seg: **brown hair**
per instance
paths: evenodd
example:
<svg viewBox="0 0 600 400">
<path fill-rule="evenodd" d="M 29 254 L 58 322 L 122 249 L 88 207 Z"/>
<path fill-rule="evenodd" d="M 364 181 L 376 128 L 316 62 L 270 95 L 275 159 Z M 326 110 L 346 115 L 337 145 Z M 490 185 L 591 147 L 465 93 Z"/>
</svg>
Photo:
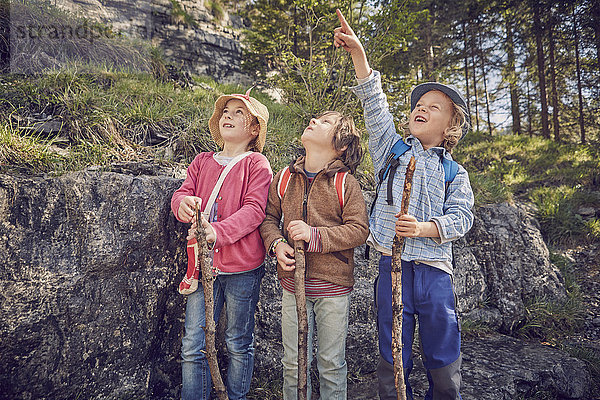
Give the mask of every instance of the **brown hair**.
<svg viewBox="0 0 600 400">
<path fill-rule="evenodd" d="M 319 117 L 327 115 L 332 115 L 338 118 L 336 125 L 334 127 L 332 143 L 335 150 L 342 153 L 338 158 L 349 168 L 351 173 L 354 174 L 363 157 L 363 150 L 360 144 L 360 134 L 354 123 L 353 118 L 336 111 L 324 111 Z M 345 146 L 346 148 L 342 150 Z"/>
<path fill-rule="evenodd" d="M 262 150 L 259 144 L 259 140 L 260 134 L 259 134 L 251 140 L 248 145 L 248 151 L 261 152 Z M 251 116 L 253 117 L 250 123 L 249 129 L 253 129 L 253 126 L 258 125 L 260 128 L 260 123 L 257 117 L 255 116 Z"/>
</svg>

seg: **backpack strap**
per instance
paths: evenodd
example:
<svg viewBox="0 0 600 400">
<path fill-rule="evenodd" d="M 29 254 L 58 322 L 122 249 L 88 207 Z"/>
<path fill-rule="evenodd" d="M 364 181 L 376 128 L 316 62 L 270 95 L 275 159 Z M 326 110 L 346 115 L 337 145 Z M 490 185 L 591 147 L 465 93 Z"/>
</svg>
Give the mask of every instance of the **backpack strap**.
<svg viewBox="0 0 600 400">
<path fill-rule="evenodd" d="M 375 197 L 371 205 L 370 214 L 372 214 L 378 195 L 380 186 L 386 178 L 388 178 L 387 189 L 387 198 L 386 200 L 389 205 L 393 205 L 393 198 L 392 194 L 393 182 L 396 170 L 399 164 L 399 159 L 404 153 L 410 149 L 410 146 L 404 142 L 404 140 L 400 137 L 394 144 L 391 149 L 390 152 L 386 158 L 384 165 L 378 174 L 378 182 L 375 194 Z"/>
<path fill-rule="evenodd" d="M 444 170 L 445 178 L 446 190 L 449 184 L 449 183 L 453 181 L 457 174 L 458 170 L 458 164 L 456 161 L 448 159 L 442 156 L 442 165 Z"/>
<path fill-rule="evenodd" d="M 340 206 L 343 210 L 344 203 L 345 187 L 345 182 L 348 172 L 346 171 L 344 172 L 336 172 L 334 179 L 334 184 L 337 194 Z M 283 199 L 291 178 L 291 172 L 288 165 L 288 167 L 285 167 L 280 176 L 277 187 L 277 192 L 281 201 Z"/>
<path fill-rule="evenodd" d="M 280 176 L 277 188 L 277 192 L 280 199 L 281 200 L 282 200 L 285 193 L 291 177 L 291 171 L 289 170 L 289 166 L 286 166 L 282 172 Z"/>
<path fill-rule="evenodd" d="M 347 171 L 343 172 L 336 172 L 334 180 L 340 206 L 343 211 L 344 204 L 345 184 L 345 180 L 348 173 Z"/>
<path fill-rule="evenodd" d="M 399 138 L 393 146 L 389 154 L 386 159 L 384 166 L 378 173 L 378 184 L 376 190 L 375 197 L 371 206 L 370 214 L 372 214 L 378 195 L 380 186 L 387 177 L 387 200 L 388 205 L 393 205 L 393 182 L 397 167 L 399 166 L 399 159 L 404 153 L 410 149 L 410 146 L 404 142 L 402 138 Z M 458 162 L 446 158 L 442 156 L 440 156 L 444 171 L 445 191 L 447 192 L 448 186 L 456 177 L 458 170 Z"/>
<path fill-rule="evenodd" d="M 235 157 L 231 160 L 229 162 L 225 168 L 221 173 L 212 191 L 206 204 L 203 213 L 207 220 L 210 213 L 213 205 L 223 183 L 225 179 L 228 174 L 233 168 L 237 163 L 254 152 L 248 151 Z"/>
<path fill-rule="evenodd" d="M 441 160 L 444 171 L 445 190 L 444 191 L 444 201 L 446 200 L 449 186 L 456 176 L 458 171 L 458 164 L 456 161 L 452 160 L 446 158 L 441 155 Z"/>
<path fill-rule="evenodd" d="M 403 138 L 399 138 L 394 144 L 391 149 L 385 161 L 384 167 L 379 171 L 379 183 L 383 182 L 387 176 L 391 169 L 397 168 L 398 164 L 398 160 L 400 156 L 410 149 L 410 146 L 404 142 Z"/>
</svg>

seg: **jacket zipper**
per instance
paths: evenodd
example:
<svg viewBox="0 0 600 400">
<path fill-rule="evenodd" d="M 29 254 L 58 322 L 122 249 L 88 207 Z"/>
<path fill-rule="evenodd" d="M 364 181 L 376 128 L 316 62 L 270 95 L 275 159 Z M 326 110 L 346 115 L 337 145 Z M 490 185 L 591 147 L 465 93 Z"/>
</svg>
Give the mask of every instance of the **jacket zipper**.
<svg viewBox="0 0 600 400">
<path fill-rule="evenodd" d="M 312 185 L 317 178 L 322 172 L 320 170 L 310 183 L 308 183 L 308 178 L 306 174 L 302 174 L 305 184 L 305 188 L 303 202 L 303 220 L 306 224 L 307 222 L 307 205 L 309 193 L 312 187 Z"/>
<path fill-rule="evenodd" d="M 308 179 L 309 178 L 305 175 L 307 174 L 302 174 L 304 180 L 305 186 L 303 202 L 303 220 L 306 224 L 307 222 L 307 208 L 308 196 L 314 182 L 317 177 L 321 172 L 319 172 L 312 180 L 309 184 Z M 308 265 L 305 264 L 305 280 L 308 276 Z M 305 256 L 306 258 L 306 254 L 305 252 Z"/>
</svg>

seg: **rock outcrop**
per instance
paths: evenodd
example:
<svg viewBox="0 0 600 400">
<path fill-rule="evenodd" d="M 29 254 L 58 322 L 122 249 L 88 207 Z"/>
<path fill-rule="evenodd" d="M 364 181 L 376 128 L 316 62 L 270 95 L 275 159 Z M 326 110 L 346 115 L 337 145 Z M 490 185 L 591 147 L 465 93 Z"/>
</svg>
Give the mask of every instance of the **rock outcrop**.
<svg viewBox="0 0 600 400">
<path fill-rule="evenodd" d="M 566 295 L 559 272 L 550 264 L 548 250 L 540 233 L 538 223 L 528 212 L 524 206 L 504 204 L 482 206 L 476 210 L 474 225 L 467 235 L 456 243 L 454 250 L 456 271 L 455 276 L 456 289 L 458 297 L 458 308 L 463 317 L 486 324 L 505 333 L 510 333 L 515 325 L 524 317 L 525 303 L 533 301 L 537 298 L 544 298 L 562 301 Z"/>
<path fill-rule="evenodd" d="M 185 297 L 175 291 L 186 266 L 185 243 L 186 226 L 176 221 L 170 210 L 170 197 L 182 180 L 151 166 L 113 168 L 113 172 L 91 169 L 58 177 L 0 175 L 0 351 L 2 399 L 55 398 L 177 398 L 180 380 L 179 351 L 183 327 Z M 548 259 L 548 253 L 533 219 L 521 208 L 506 204 L 478 207 L 474 229 L 456 247 L 456 284 L 460 312 L 464 315 L 504 331 L 523 318 L 524 302 L 543 294 L 559 300 L 565 293 L 557 272 Z M 376 259 L 364 260 L 364 247 L 357 251 L 357 283 L 353 292 L 347 352 L 348 367 L 355 373 L 373 371 L 378 357 L 371 285 L 376 274 Z M 256 378 L 265 380 L 279 377 L 281 351 L 279 314 L 281 289 L 275 278 L 273 265 L 271 260 L 262 287 L 256 325 Z M 499 363 L 503 353 L 528 354 L 528 362 L 500 374 L 515 382 L 521 379 L 521 373 L 537 363 L 526 345 L 510 338 L 473 350 L 488 364 Z M 565 360 L 563 372 L 533 373 L 528 385 L 579 394 L 586 391 L 584 375 L 572 376 L 571 360 L 558 351 Z M 477 371 L 471 371 L 464 376 L 466 387 L 475 387 L 482 378 Z M 509 394 L 521 391 L 497 388 Z M 499 384 L 508 385 L 498 377 Z"/>
<path fill-rule="evenodd" d="M 169 196 L 181 183 L 178 179 L 150 176 L 136 176 L 88 170 L 58 178 L 0 176 L 0 290 L 2 294 L 0 312 L 0 341 L 2 370 L 0 381 L 4 398 L 120 398 L 151 391 L 167 395 L 166 391 L 177 387 L 179 371 L 177 361 L 184 298 L 173 291 L 184 259 L 184 227 L 176 222 L 170 211 Z"/>
<path fill-rule="evenodd" d="M 584 362 L 551 347 L 532 343 L 526 343 L 508 336 L 494 335 L 487 337 L 464 339 L 462 349 L 463 354 L 462 375 L 463 382 L 461 394 L 464 399 L 483 400 L 502 400 L 551 398 L 562 399 L 587 399 L 590 394 L 585 391 L 590 387 L 591 379 Z M 421 358 L 417 357 L 414 370 L 410 380 L 416 398 L 423 398 L 427 390 L 427 379 Z M 365 400 L 373 397 L 364 397 Z"/>
<path fill-rule="evenodd" d="M 114 31 L 123 33 L 131 37 L 149 40 L 155 46 L 162 48 L 167 59 L 176 65 L 191 73 L 210 76 L 222 82 L 243 82 L 248 79 L 241 69 L 242 51 L 240 40 L 240 32 L 243 25 L 241 18 L 228 12 L 224 8 L 220 17 L 215 17 L 204 1 L 178 0 L 148 0 L 132 2 L 125 0 L 112 0 L 108 1 L 94 0 L 59 0 L 55 3 L 61 8 L 111 26 Z"/>
</svg>

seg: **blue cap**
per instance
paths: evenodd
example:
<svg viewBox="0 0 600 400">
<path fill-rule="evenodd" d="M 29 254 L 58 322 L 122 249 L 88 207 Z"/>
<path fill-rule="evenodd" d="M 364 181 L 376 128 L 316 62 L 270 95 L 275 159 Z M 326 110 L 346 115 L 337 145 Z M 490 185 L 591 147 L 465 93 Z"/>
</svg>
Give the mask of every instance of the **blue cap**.
<svg viewBox="0 0 600 400">
<path fill-rule="evenodd" d="M 426 93 L 433 90 L 438 90 L 445 94 L 457 105 L 463 109 L 468 124 L 470 125 L 470 116 L 468 112 L 466 102 L 458 89 L 452 85 L 447 85 L 436 82 L 427 82 L 416 86 L 411 93 L 411 113 L 414 109 L 419 99 Z M 463 133 L 462 138 L 466 135 L 469 129 L 467 125 L 463 129 Z"/>
</svg>

